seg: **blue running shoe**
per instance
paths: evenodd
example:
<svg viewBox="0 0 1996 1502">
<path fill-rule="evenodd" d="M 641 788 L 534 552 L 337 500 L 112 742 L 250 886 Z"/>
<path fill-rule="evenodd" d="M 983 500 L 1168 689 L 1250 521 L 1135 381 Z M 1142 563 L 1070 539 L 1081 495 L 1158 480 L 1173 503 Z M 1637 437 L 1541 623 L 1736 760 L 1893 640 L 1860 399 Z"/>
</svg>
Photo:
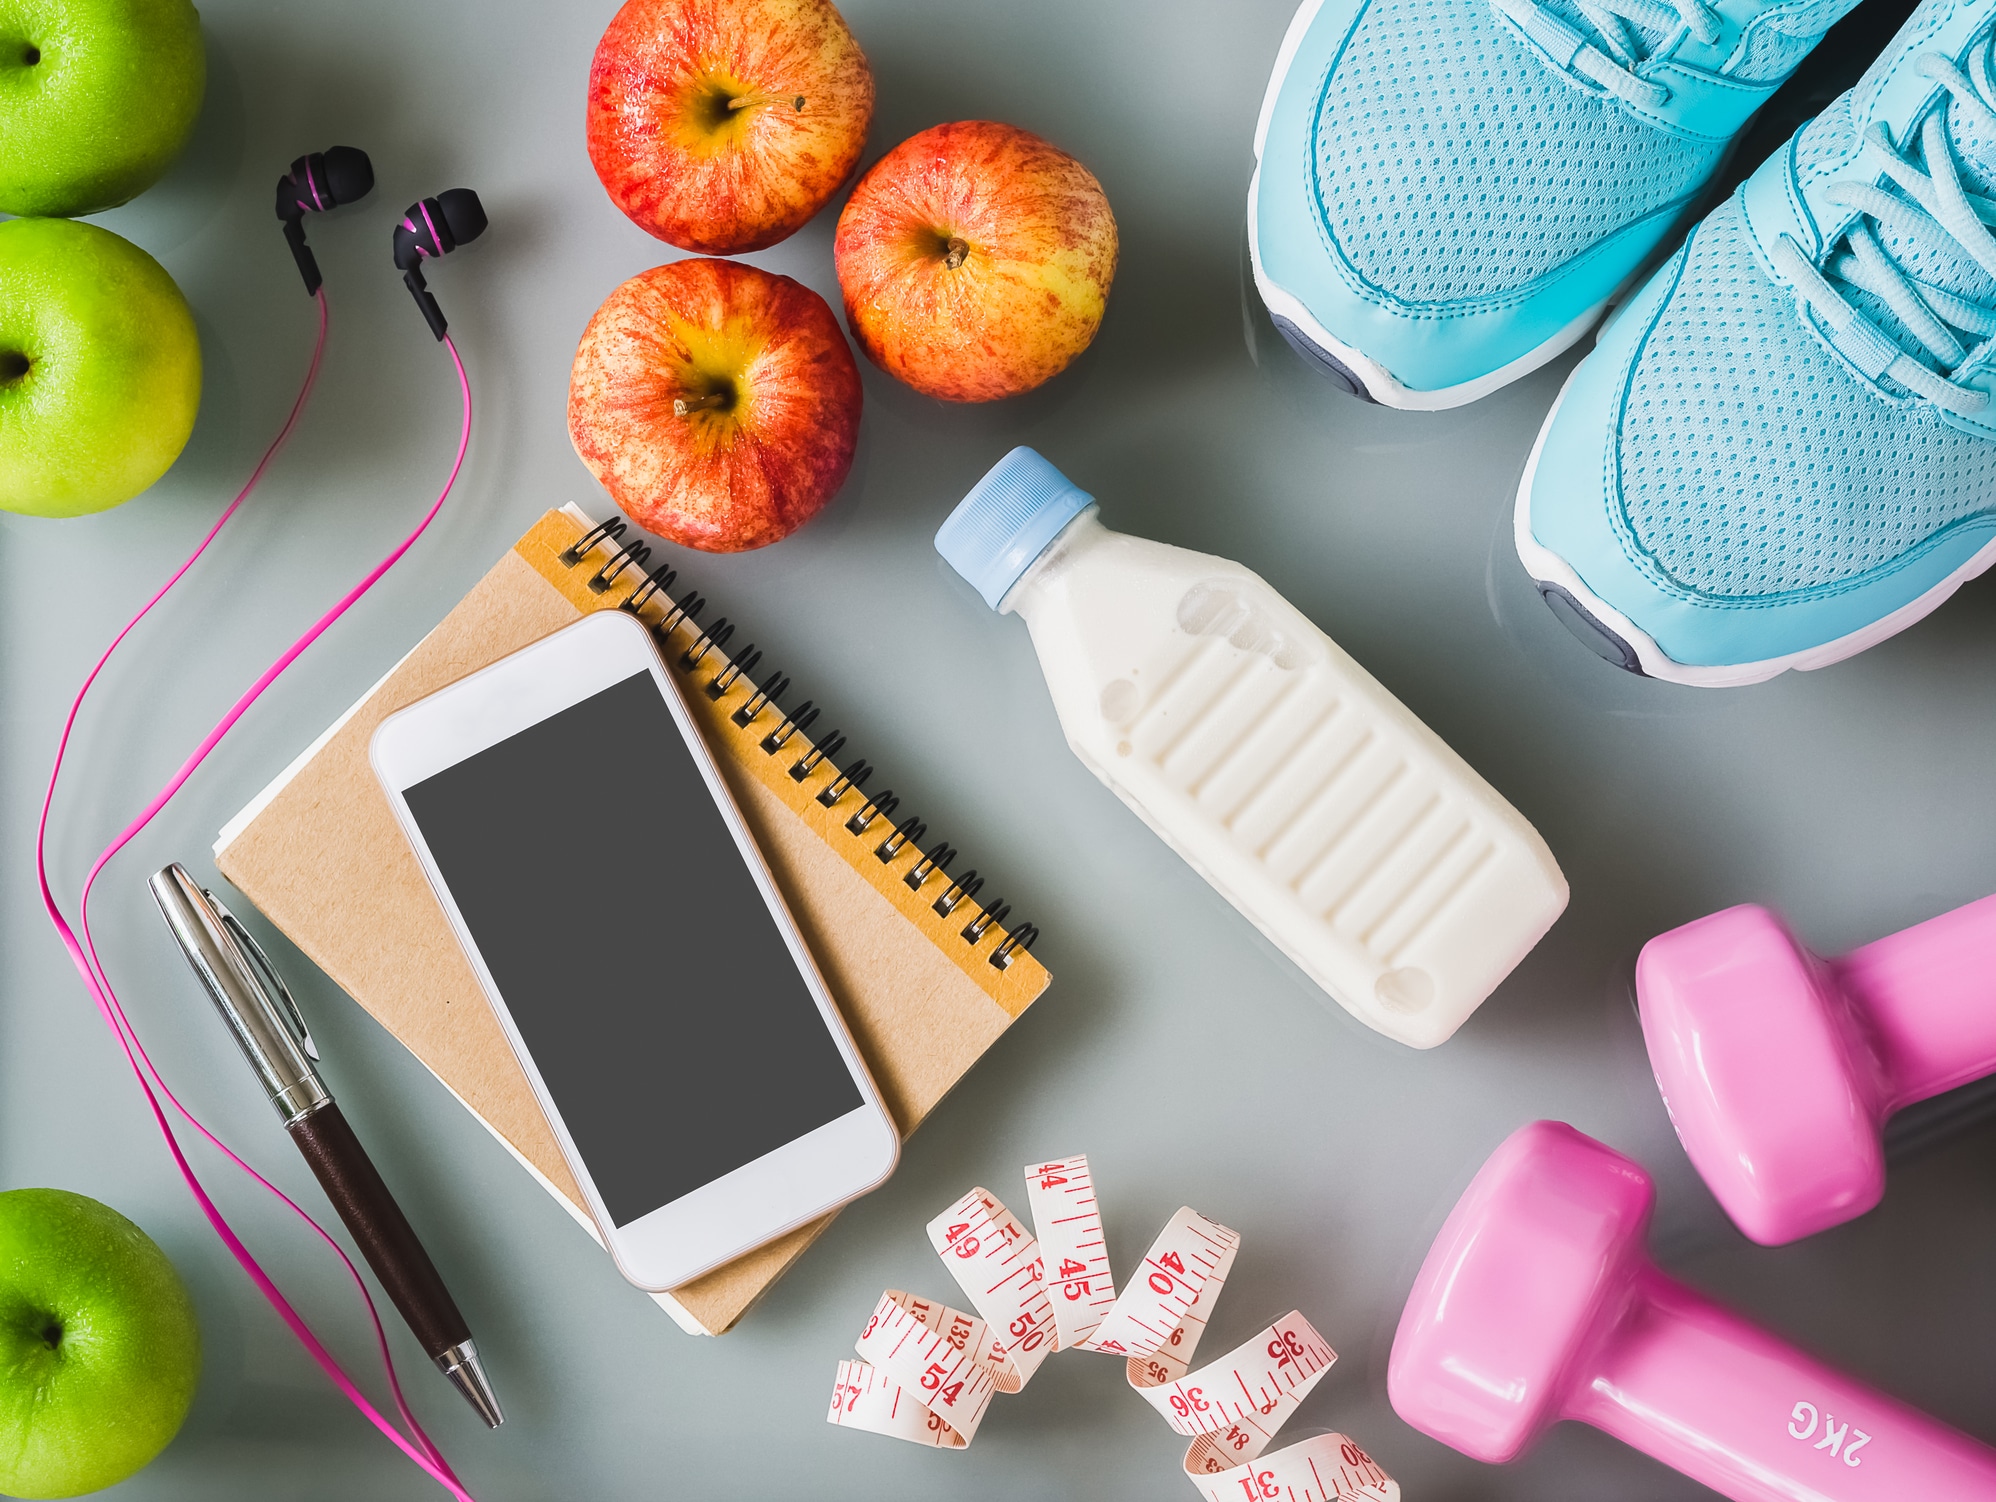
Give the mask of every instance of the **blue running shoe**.
<svg viewBox="0 0 1996 1502">
<path fill-rule="evenodd" d="M 1839 661 L 1917 622 L 1996 557 L 1996 237 L 1996 90 L 1991 53 L 1996 0 L 1925 0 L 1863 78 L 1760 167 L 1612 319 L 1567 384 L 1540 434 L 1519 492 L 1514 531 L 1520 556 L 1553 610 L 1602 655 L 1633 671 L 1688 684 L 1731 686 Z"/>
<path fill-rule="evenodd" d="M 1255 281 L 1278 326 L 1294 346 L 1352 392 L 1399 408 L 1435 409 L 1461 405 L 1526 374 L 1582 337 L 1613 298 L 1677 236 L 1744 125 L 1854 0 L 1307 0 L 1288 29 L 1260 115 L 1248 222 Z"/>
</svg>

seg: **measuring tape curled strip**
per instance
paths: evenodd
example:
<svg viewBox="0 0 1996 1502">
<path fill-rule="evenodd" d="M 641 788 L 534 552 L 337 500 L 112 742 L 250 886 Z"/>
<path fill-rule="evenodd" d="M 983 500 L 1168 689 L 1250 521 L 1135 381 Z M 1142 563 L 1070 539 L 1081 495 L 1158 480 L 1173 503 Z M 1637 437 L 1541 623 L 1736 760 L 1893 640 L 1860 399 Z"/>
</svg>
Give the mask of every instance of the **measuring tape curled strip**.
<svg viewBox="0 0 1996 1502">
<path fill-rule="evenodd" d="M 1086 1156 L 1076 1156 L 1026 1167 L 1030 1211 L 1037 1228 L 1060 1350 L 1079 1349 L 1092 1334 L 1117 1299 L 1100 1214 Z"/>
<path fill-rule="evenodd" d="M 1224 1282 L 1239 1244 L 1238 1233 L 1182 1206 L 1157 1236 L 1131 1281 L 1081 1348 L 1137 1359 L 1149 1356 L 1168 1347 L 1187 1352 L 1205 1323 L 1204 1313 L 1195 1313 L 1202 1291 L 1212 1285 L 1215 1296 Z"/>
<path fill-rule="evenodd" d="M 1042 1255 L 1034 1236 L 988 1191 L 980 1187 L 971 1190 L 926 1226 L 930 1241 L 1004 1351 L 997 1390 L 1013 1394 L 1021 1389 L 1056 1346 L 1054 1312 L 1047 1293 Z"/>
<path fill-rule="evenodd" d="M 828 1422 L 838 1426 L 855 1428 L 936 1448 L 963 1449 L 969 1441 L 937 1414 L 914 1400 L 877 1368 L 864 1361 L 846 1360 L 840 1361 Z"/>
<path fill-rule="evenodd" d="M 1239 1248 L 1239 1234 L 1183 1206 L 1156 1237 L 1129 1288 L 1116 1296 L 1087 1159 L 1078 1155 L 1025 1167 L 1030 1204 L 1045 1237 L 1037 1239 L 987 1189 L 973 1188 L 927 1225 L 930 1241 L 978 1310 L 976 1317 L 893 1290 L 884 1294 L 858 1344 L 863 1361 L 841 1361 L 828 1421 L 942 1449 L 966 1448 L 996 1391 L 1017 1392 L 1053 1349 L 1085 1349 L 1126 1356 L 1126 1380 L 1177 1432 L 1194 1440 L 1183 1461 L 1187 1478 L 1212 1502 L 1399 1502 L 1399 1487 L 1358 1445 L 1342 1434 L 1314 1435 L 1263 1459 L 1275 1433 L 1338 1357 L 1300 1312 L 1293 1311 L 1220 1359 L 1193 1372 L 1190 1361 Z"/>
<path fill-rule="evenodd" d="M 895 1289 L 884 1292 L 855 1346 L 863 1362 L 877 1369 L 887 1384 L 900 1388 L 908 1399 L 936 1415 L 961 1437 L 960 1449 L 971 1441 L 997 1387 L 1005 1353 L 981 1318 Z"/>
<path fill-rule="evenodd" d="M 1212 1470 L 1195 1471 L 1192 1454 L 1188 1454 L 1186 1469 L 1189 1478 L 1208 1502 L 1371 1502 L 1399 1502 L 1400 1488 L 1361 1447 L 1340 1432 L 1311 1436 L 1265 1459 L 1223 1468 L 1223 1462 L 1214 1461 Z"/>
<path fill-rule="evenodd" d="M 1292 1311 L 1256 1336 L 1198 1371 L 1152 1381 L 1165 1367 L 1132 1361 L 1129 1382 L 1179 1435 L 1194 1438 L 1233 1428 L 1244 1428 L 1272 1435 L 1336 1360 L 1336 1353 L 1299 1312 Z"/>
</svg>

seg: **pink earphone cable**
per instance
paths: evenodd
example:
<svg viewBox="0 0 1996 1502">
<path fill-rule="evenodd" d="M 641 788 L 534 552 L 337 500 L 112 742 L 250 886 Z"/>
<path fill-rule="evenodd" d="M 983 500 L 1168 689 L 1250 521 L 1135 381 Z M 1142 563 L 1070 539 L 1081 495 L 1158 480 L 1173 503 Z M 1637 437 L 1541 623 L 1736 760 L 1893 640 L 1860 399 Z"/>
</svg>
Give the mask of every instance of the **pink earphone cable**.
<svg viewBox="0 0 1996 1502">
<path fill-rule="evenodd" d="M 105 972 L 90 930 L 89 905 L 95 882 L 107 864 L 156 817 L 247 710 L 291 663 L 363 596 L 421 537 L 451 492 L 468 450 L 473 402 L 465 369 L 452 340 L 444 339 L 460 381 L 463 411 L 459 442 L 450 474 L 434 503 L 412 532 L 266 670 L 206 737 L 155 798 L 90 866 L 80 897 L 81 942 L 64 917 L 48 878 L 46 850 L 50 809 L 76 720 L 96 679 L 127 636 L 192 567 L 249 496 L 301 416 L 319 371 L 327 330 L 327 305 L 322 288 L 318 293 L 319 325 L 310 367 L 291 412 L 244 485 L 183 564 L 119 632 L 88 675 L 73 702 L 61 734 L 36 834 L 37 875 L 45 908 L 104 1019 L 117 1037 L 182 1177 L 216 1233 L 288 1327 L 345 1396 L 408 1457 L 461 1502 L 474 1502 L 411 1412 L 400 1387 L 379 1314 L 365 1282 L 344 1250 L 310 1215 L 227 1146 L 175 1096 L 144 1049 Z M 396 1408 L 416 1440 L 413 1444 L 370 1402 L 276 1286 L 215 1205 L 186 1156 L 159 1101 L 160 1094 L 198 1132 L 234 1164 L 288 1206 L 338 1254 L 365 1301 Z"/>
</svg>

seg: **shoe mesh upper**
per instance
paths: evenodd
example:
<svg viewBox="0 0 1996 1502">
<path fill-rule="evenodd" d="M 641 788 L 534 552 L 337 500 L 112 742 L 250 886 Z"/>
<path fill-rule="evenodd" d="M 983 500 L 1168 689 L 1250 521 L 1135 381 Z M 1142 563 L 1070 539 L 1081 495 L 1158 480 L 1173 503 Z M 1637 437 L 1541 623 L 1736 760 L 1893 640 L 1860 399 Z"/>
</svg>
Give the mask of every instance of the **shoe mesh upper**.
<svg viewBox="0 0 1996 1502">
<path fill-rule="evenodd" d="M 1750 28 L 1745 53 L 1728 71 L 1730 76 L 1739 80 L 1773 82 L 1793 70 L 1836 21 L 1851 8 L 1851 0 L 1808 0 L 1804 4 L 1782 7 L 1763 16 Z"/>
<path fill-rule="evenodd" d="M 1847 93 L 1839 96 L 1820 113 L 1801 128 L 1796 137 L 1795 150 L 1795 172 L 1798 179 L 1806 180 L 1819 171 L 1841 163 L 1852 154 L 1857 133 L 1850 111 L 1851 95 Z"/>
<path fill-rule="evenodd" d="M 1411 302 L 1441 302 L 1504 293 L 1547 273 L 1616 231 L 1692 192 L 1714 166 L 1721 150 L 1662 133 L 1550 70 L 1484 0 L 1371 0 L 1333 68 L 1317 112 L 1315 146 L 1318 189 L 1331 232 L 1361 277 L 1383 292 Z"/>
<path fill-rule="evenodd" d="M 1744 81 L 1770 81 L 1783 77 L 1798 65 L 1820 38 L 1816 32 L 1796 34 L 1771 25 L 1757 28 L 1748 39 L 1746 51 L 1733 75 Z"/>
<path fill-rule="evenodd" d="M 1694 233 L 1677 287 L 1651 329 L 1627 389 L 1619 443 L 1621 501 L 1637 541 L 1666 574 L 1683 586 L 1720 597 L 1748 597 L 1832 585 L 1878 568 L 1951 524 L 1996 504 L 1996 444 L 1951 427 L 1926 402 L 1889 403 L 1856 377 L 1801 324 L 1793 297 L 1770 281 L 1750 247 L 1736 197 L 1723 204 Z"/>
</svg>

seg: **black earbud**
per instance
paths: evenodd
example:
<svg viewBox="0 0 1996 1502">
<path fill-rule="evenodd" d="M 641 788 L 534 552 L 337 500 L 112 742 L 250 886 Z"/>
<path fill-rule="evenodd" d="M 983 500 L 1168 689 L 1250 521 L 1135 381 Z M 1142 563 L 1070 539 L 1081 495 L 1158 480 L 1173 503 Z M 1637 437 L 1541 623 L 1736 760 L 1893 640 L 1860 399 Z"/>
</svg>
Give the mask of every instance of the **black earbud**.
<svg viewBox="0 0 1996 1502">
<path fill-rule="evenodd" d="M 359 201 L 374 189 L 372 162 L 363 150 L 339 145 L 324 152 L 299 157 L 276 186 L 276 211 L 309 294 L 316 294 L 323 280 L 304 233 L 304 215 Z"/>
<path fill-rule="evenodd" d="M 458 187 L 418 202 L 407 211 L 393 232 L 394 262 L 439 342 L 447 333 L 447 322 L 433 295 L 428 291 L 421 264 L 426 259 L 442 256 L 483 234 L 489 221 L 475 191 Z"/>
</svg>

